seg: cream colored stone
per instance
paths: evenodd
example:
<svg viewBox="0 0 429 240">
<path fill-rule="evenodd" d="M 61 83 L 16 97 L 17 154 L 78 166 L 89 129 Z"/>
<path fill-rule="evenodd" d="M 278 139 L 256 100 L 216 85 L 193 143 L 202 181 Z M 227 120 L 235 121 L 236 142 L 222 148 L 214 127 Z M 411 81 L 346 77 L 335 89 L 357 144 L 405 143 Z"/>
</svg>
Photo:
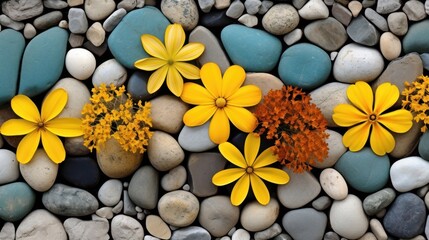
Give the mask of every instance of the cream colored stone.
<svg viewBox="0 0 429 240">
<path fill-rule="evenodd" d="M 89 41 L 96 47 L 99 47 L 105 40 L 105 31 L 100 22 L 95 22 L 89 27 L 86 33 L 86 36 Z"/>
<path fill-rule="evenodd" d="M 36 152 L 30 162 L 26 164 L 20 164 L 20 171 L 22 176 L 27 183 L 35 190 L 40 192 L 44 192 L 50 189 L 53 185 L 56 179 L 58 172 L 58 165 L 51 160 L 43 149 L 37 149 Z"/>
<path fill-rule="evenodd" d="M 319 177 L 321 186 L 322 188 L 328 196 L 335 200 L 342 200 L 347 197 L 348 193 L 348 187 L 346 182 L 343 176 L 336 170 L 332 168 L 325 168 L 321 173 Z"/>
<path fill-rule="evenodd" d="M 162 239 L 170 239 L 171 237 L 171 231 L 167 224 L 158 216 L 156 215 L 150 215 L 146 217 L 146 228 L 149 233 L 153 236 Z"/>
<path fill-rule="evenodd" d="M 183 126 L 183 117 L 185 113 L 189 108 L 189 106 L 178 98 L 171 95 L 162 95 L 151 100 L 151 115 L 153 128 L 156 129 L 161 130 L 168 133 L 175 134 L 179 132 Z"/>
<path fill-rule="evenodd" d="M 391 60 L 395 59 L 399 57 L 401 53 L 401 49 L 402 45 L 401 42 L 397 36 L 390 32 L 385 32 L 381 35 L 380 40 L 380 50 L 382 54 L 387 60 Z"/>
<path fill-rule="evenodd" d="M 149 142 L 147 149 L 148 156 L 149 160 L 153 167 L 159 171 L 167 171 L 172 169 L 177 166 L 183 161 L 185 156 L 183 150 L 180 146 L 176 139 L 170 135 L 164 132 L 160 131 L 154 131 L 153 135 Z"/>
</svg>

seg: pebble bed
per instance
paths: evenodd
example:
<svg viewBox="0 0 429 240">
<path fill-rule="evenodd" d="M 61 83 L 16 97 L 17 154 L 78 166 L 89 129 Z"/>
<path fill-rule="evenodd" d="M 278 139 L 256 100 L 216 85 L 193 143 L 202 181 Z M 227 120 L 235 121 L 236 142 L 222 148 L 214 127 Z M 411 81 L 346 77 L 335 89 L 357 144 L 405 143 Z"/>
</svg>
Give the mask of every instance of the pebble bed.
<svg viewBox="0 0 429 240">
<path fill-rule="evenodd" d="M 429 133 L 420 133 L 421 124 L 416 124 L 405 134 L 395 134 L 396 147 L 390 154 L 377 157 L 368 146 L 358 152 L 350 152 L 342 145 L 342 134 L 347 130 L 334 125 L 331 112 L 336 105 L 347 102 L 346 88 L 360 79 L 375 87 L 386 81 L 395 84 L 402 92 L 405 81 L 412 81 L 429 70 L 429 0 L 367 0 L 359 1 L 337 0 L 197 0 L 35 0 L 29 1 L 1 0 L 0 20 L 0 123 L 16 117 L 10 107 L 10 99 L 18 93 L 26 94 L 39 104 L 48 91 L 62 87 L 69 93 L 69 100 L 61 117 L 80 117 L 83 105 L 89 101 L 91 87 L 102 83 L 126 86 L 133 98 L 151 102 L 154 134 L 144 155 L 131 155 L 111 142 L 105 150 L 91 153 L 82 144 L 82 138 L 68 138 L 63 141 L 68 155 L 63 163 L 56 165 L 40 149 L 29 164 L 21 165 L 16 160 L 15 151 L 21 137 L 0 137 L 0 239 L 88 240 L 105 239 L 245 240 L 254 239 L 295 240 L 384 239 L 428 239 L 429 232 Z M 133 67 L 135 61 L 147 56 L 140 43 L 140 34 L 149 33 L 162 38 L 167 24 L 181 23 L 190 42 L 202 42 L 206 52 L 196 61 L 200 66 L 208 62 L 216 62 L 223 71 L 232 64 L 238 64 L 247 71 L 246 84 L 256 84 L 265 95 L 270 89 L 280 89 L 284 84 L 297 86 L 308 92 L 327 120 L 329 155 L 322 163 L 317 163 L 312 171 L 298 174 L 284 168 L 291 178 L 288 184 L 279 186 L 269 185 L 271 200 L 267 206 L 259 205 L 250 195 L 239 208 L 229 202 L 230 187 L 217 187 L 210 182 L 213 175 L 226 167 L 226 162 L 208 136 L 208 124 L 192 128 L 183 125 L 182 117 L 190 107 L 165 89 L 152 95 L 147 93 L 146 84 L 149 74 Z M 237 145 L 243 145 L 245 134 L 233 130 L 229 141 Z M 106 157 L 122 161 L 119 167 L 108 162 Z"/>
</svg>

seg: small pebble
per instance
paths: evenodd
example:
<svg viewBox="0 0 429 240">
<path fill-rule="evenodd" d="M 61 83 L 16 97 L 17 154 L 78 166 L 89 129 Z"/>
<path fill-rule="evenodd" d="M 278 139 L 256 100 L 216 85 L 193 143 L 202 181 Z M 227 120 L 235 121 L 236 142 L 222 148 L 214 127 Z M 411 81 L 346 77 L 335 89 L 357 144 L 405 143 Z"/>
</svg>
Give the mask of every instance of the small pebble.
<svg viewBox="0 0 429 240">
<path fill-rule="evenodd" d="M 94 72 L 96 65 L 96 60 L 93 54 L 89 51 L 83 48 L 73 48 L 67 52 L 65 59 L 65 66 L 68 72 L 75 78 L 79 80 L 85 80 L 89 78 Z"/>
<path fill-rule="evenodd" d="M 198 0 L 199 6 L 202 11 L 202 12 L 207 13 L 209 13 L 213 6 L 214 6 L 215 2 L 215 0 Z M 244 9 L 244 4 L 243 7 Z"/>
<path fill-rule="evenodd" d="M 408 20 L 406 14 L 403 12 L 395 12 L 388 15 L 387 20 L 390 31 L 394 34 L 398 36 L 402 36 L 406 34 L 408 30 Z"/>
<path fill-rule="evenodd" d="M 103 23 L 103 27 L 106 32 L 111 32 L 119 23 L 126 14 L 127 13 L 126 10 L 121 8 L 113 12 Z"/>
<path fill-rule="evenodd" d="M 64 15 L 60 12 L 62 11 L 54 11 L 50 12 L 41 16 L 37 17 L 33 22 L 35 28 L 40 30 L 44 30 L 57 25 L 62 20 L 63 16 Z"/>
<path fill-rule="evenodd" d="M 215 2 L 214 7 L 219 10 L 225 9 L 229 7 L 231 3 L 230 0 L 215 0 Z"/>
<path fill-rule="evenodd" d="M 349 2 L 348 7 L 352 13 L 353 17 L 357 17 L 362 9 L 363 6 L 362 6 L 361 2 L 354 0 Z"/>
<path fill-rule="evenodd" d="M 105 38 L 105 32 L 101 24 L 102 23 L 96 22 L 90 26 L 86 33 L 86 36 L 89 41 L 95 46 L 98 47 L 104 42 Z"/>
<path fill-rule="evenodd" d="M 266 12 L 275 4 L 271 1 L 267 0 L 263 0 L 261 3 L 260 10 L 259 8 L 258 14 L 262 15 L 266 14 Z"/>
<path fill-rule="evenodd" d="M 301 29 L 294 29 L 293 31 L 286 34 L 283 38 L 284 42 L 289 46 L 293 45 L 294 44 L 300 40 L 302 38 L 303 32 Z"/>
<path fill-rule="evenodd" d="M 109 219 L 109 220 L 113 218 L 113 211 L 111 207 L 104 207 L 99 209 L 94 213 L 97 214 L 99 217 L 104 218 Z"/>
<path fill-rule="evenodd" d="M 68 13 L 68 17 L 69 27 L 70 32 L 77 34 L 83 34 L 87 31 L 88 27 L 88 21 L 86 17 L 85 12 L 83 9 L 79 8 L 70 8 Z"/>
<path fill-rule="evenodd" d="M 245 231 L 247 230 L 241 229 L 239 229 L 235 231 L 232 236 L 232 240 L 250 240 L 250 236 L 249 232 Z"/>
<path fill-rule="evenodd" d="M 244 5 L 246 9 L 246 12 L 251 15 L 257 14 L 262 3 L 260 0 L 245 0 Z"/>
<path fill-rule="evenodd" d="M 248 27 L 253 27 L 257 25 L 258 23 L 258 18 L 256 16 L 248 14 L 243 14 L 238 20 L 239 22 Z"/>
<path fill-rule="evenodd" d="M 227 11 L 226 12 L 226 16 L 231 17 L 229 18 L 238 19 L 241 15 L 242 17 L 243 11 L 244 13 L 245 8 L 244 4 L 239 0 L 234 0 L 230 5 Z"/>
<path fill-rule="evenodd" d="M 23 29 L 25 25 L 23 24 L 25 23 L 18 22 L 11 19 L 7 16 L 3 14 L 1 15 L 0 16 L 0 25 L 4 26 L 5 27 L 11 28 L 17 31 L 19 31 Z"/>
<path fill-rule="evenodd" d="M 130 11 L 134 9 L 135 8 L 137 4 L 136 0 L 122 0 L 122 1 L 118 3 L 116 7 L 118 8 L 116 9 L 122 9 L 120 8 L 127 10 L 125 11 Z"/>
</svg>

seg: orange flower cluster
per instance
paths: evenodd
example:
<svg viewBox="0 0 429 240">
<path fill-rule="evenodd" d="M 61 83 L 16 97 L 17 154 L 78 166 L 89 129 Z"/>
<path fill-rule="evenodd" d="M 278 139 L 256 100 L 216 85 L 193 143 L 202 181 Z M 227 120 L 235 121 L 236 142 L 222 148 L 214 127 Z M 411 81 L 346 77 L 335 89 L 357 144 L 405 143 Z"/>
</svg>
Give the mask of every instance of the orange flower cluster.
<svg viewBox="0 0 429 240">
<path fill-rule="evenodd" d="M 326 140 L 329 135 L 325 131 L 327 127 L 327 122 L 320 110 L 316 105 L 310 102 L 311 98 L 305 93 L 298 88 L 290 86 L 285 86 L 280 90 L 271 90 L 264 98 L 263 103 L 257 107 L 255 114 L 259 122 L 257 133 L 261 135 L 265 134 L 267 139 L 275 141 L 275 145 L 272 147 L 274 152 L 277 156 L 279 162 L 295 172 L 299 173 L 311 170 L 311 165 L 316 161 L 322 162 L 327 157 L 328 151 Z"/>
</svg>

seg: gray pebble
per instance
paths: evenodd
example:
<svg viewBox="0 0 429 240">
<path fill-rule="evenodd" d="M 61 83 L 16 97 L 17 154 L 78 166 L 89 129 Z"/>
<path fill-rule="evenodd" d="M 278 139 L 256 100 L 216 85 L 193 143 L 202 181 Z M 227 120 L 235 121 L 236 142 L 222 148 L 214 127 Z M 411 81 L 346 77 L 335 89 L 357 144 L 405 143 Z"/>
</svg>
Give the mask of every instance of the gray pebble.
<svg viewBox="0 0 429 240">
<path fill-rule="evenodd" d="M 86 32 L 88 28 L 88 21 L 86 17 L 85 12 L 83 9 L 79 8 L 70 8 L 68 14 L 69 28 L 70 32 L 77 34 L 81 34 L 86 33 Z"/>
<path fill-rule="evenodd" d="M 2 9 L 1 7 L 2 12 L 10 18 L 15 21 L 20 21 L 32 18 L 39 15 L 43 13 L 43 7 L 42 0 L 33 0 L 29 1 L 15 0 L 11 0 L 7 1 L 2 1 Z M 7 25 L 1 24 L 5 26 Z"/>
<path fill-rule="evenodd" d="M 370 8 L 367 8 L 364 13 L 366 18 L 378 28 L 383 31 L 388 31 L 388 25 L 386 19 L 374 10 Z"/>
<path fill-rule="evenodd" d="M 135 205 L 131 200 L 130 198 L 127 190 L 124 190 L 123 193 L 123 213 L 126 215 L 131 216 L 135 216 L 137 215 L 137 211 L 135 209 Z"/>
<path fill-rule="evenodd" d="M 338 234 L 332 231 L 328 231 L 330 232 L 326 232 L 324 236 L 323 240 L 340 240 L 340 238 Z"/>
<path fill-rule="evenodd" d="M 333 0 L 324 0 L 324 2 L 327 6 L 331 6 L 336 2 Z"/>
<path fill-rule="evenodd" d="M 289 236 L 289 235 L 285 233 L 282 233 L 278 235 L 274 238 L 272 239 L 275 240 L 293 240 L 293 238 Z"/>
<path fill-rule="evenodd" d="M 16 21 L 13 20 L 7 16 L 3 14 L 1 15 L 0 16 L 0 25 L 4 26 L 5 27 L 11 28 L 17 31 L 19 31 L 23 29 L 25 25 L 23 23 Z"/>
<path fill-rule="evenodd" d="M 396 196 L 395 191 L 391 188 L 386 188 L 369 195 L 364 199 L 363 204 L 364 211 L 365 211 L 367 215 L 371 216 L 390 205 L 392 203 Z"/>
<path fill-rule="evenodd" d="M 36 18 L 33 23 L 35 28 L 42 30 L 43 30 L 47 29 L 56 25 L 62 20 L 63 16 L 64 15 L 60 12 L 62 11 L 53 11 Z"/>
<path fill-rule="evenodd" d="M 34 26 L 30 23 L 26 23 L 23 31 L 23 34 L 26 39 L 30 39 L 34 37 L 35 35 L 36 37 L 37 32 Z"/>
<path fill-rule="evenodd" d="M 112 212 L 115 214 L 119 214 L 122 210 L 124 205 L 124 202 L 121 200 L 117 205 L 112 208 Z"/>
<path fill-rule="evenodd" d="M 243 3 L 239 0 L 234 0 L 236 1 L 233 1 L 226 12 L 226 16 L 227 16 L 234 19 L 238 19 L 243 13 L 245 9 L 245 7 Z"/>
<path fill-rule="evenodd" d="M 393 12 L 397 10 L 401 7 L 401 1 L 399 0 L 378 0 L 377 3 L 376 11 L 381 14 L 388 14 Z"/>
<path fill-rule="evenodd" d="M 258 19 L 255 15 L 247 14 L 243 14 L 238 20 L 239 22 L 248 27 L 253 27 L 257 25 L 258 23 Z"/>
<path fill-rule="evenodd" d="M 108 180 L 104 183 L 102 185 L 98 191 L 98 199 L 106 206 L 112 207 L 119 203 L 121 196 L 123 188 L 122 183 L 120 180 L 115 179 L 112 179 Z"/>
<path fill-rule="evenodd" d="M 117 9 L 121 9 L 122 8 L 126 10 L 126 11 L 130 11 L 134 9 L 135 8 L 137 4 L 136 0 L 123 0 L 117 4 Z"/>
<path fill-rule="evenodd" d="M 349 9 L 348 9 L 342 5 L 337 3 L 334 3 L 334 4 L 331 11 L 333 17 L 343 24 L 343 25 L 348 26 L 352 18 L 352 14 Z"/>
<path fill-rule="evenodd" d="M 429 53 L 424 53 L 420 55 L 421 59 L 422 59 L 423 65 L 426 70 L 429 70 Z"/>
<path fill-rule="evenodd" d="M 402 36 L 406 34 L 408 30 L 408 20 L 406 14 L 403 12 L 395 12 L 390 14 L 389 15 L 387 19 L 387 20 L 390 31 L 394 34 L 398 36 Z"/>
<path fill-rule="evenodd" d="M 261 3 L 260 10 L 259 8 L 258 14 L 262 15 L 266 13 L 274 4 L 272 1 L 267 0 L 263 0 Z"/>
<path fill-rule="evenodd" d="M 415 0 L 406 1 L 402 9 L 407 16 L 410 21 L 418 21 L 423 20 L 426 16 L 425 7 L 423 3 L 419 1 Z"/>
<path fill-rule="evenodd" d="M 284 42 L 289 46 L 290 46 L 297 42 L 302 38 L 303 32 L 301 29 L 295 29 L 291 32 L 290 32 L 283 37 Z"/>
<path fill-rule="evenodd" d="M 137 219 L 141 221 L 145 218 L 145 214 L 142 212 L 138 212 L 137 215 Z"/>
<path fill-rule="evenodd" d="M 215 0 L 198 0 L 198 4 L 202 12 L 207 13 L 209 13 L 213 6 L 214 6 L 215 2 Z"/>
<path fill-rule="evenodd" d="M 362 1 L 362 5 L 364 8 L 368 8 L 373 6 L 374 4 L 375 6 L 376 0 L 364 0 Z"/>
<path fill-rule="evenodd" d="M 312 202 L 312 207 L 316 209 L 317 210 L 322 211 L 328 208 L 329 208 L 332 203 L 332 201 L 329 197 L 325 196 L 321 196 Z"/>
<path fill-rule="evenodd" d="M 257 14 L 262 3 L 260 0 L 245 0 L 244 4 L 246 9 L 246 12 L 249 14 Z"/>
<path fill-rule="evenodd" d="M 122 8 L 113 12 L 103 23 L 103 27 L 106 32 L 111 32 L 119 23 L 122 19 L 127 13 L 128 12 L 124 9 Z"/>
<path fill-rule="evenodd" d="M 72 33 L 71 33 L 68 40 L 71 47 L 74 48 L 82 46 L 85 39 L 85 37 L 84 36 Z"/>
<path fill-rule="evenodd" d="M 309 0 L 292 0 L 292 5 L 298 10 L 302 8 L 308 1 Z M 335 1 L 331 0 L 333 2 L 330 5 L 329 5 L 325 3 L 325 4 L 329 6 L 333 4 L 333 3 Z"/>
<path fill-rule="evenodd" d="M 186 185 L 183 185 L 182 189 L 185 191 L 190 191 L 190 185 L 188 184 L 184 184 Z"/>
<path fill-rule="evenodd" d="M 145 209 L 153 209 L 157 206 L 159 183 L 159 177 L 158 173 L 154 168 L 149 165 L 146 165 L 137 170 L 132 177 L 128 188 L 130 199 L 138 206 Z"/>
<path fill-rule="evenodd" d="M 254 235 L 254 239 L 257 240 L 263 240 L 270 239 L 278 235 L 282 232 L 282 228 L 281 227 L 278 223 L 274 223 L 272 226 L 263 231 L 257 232 Z"/>
<path fill-rule="evenodd" d="M 176 190 L 180 188 L 185 184 L 187 177 L 187 175 L 186 168 L 181 165 L 178 166 L 172 169 L 166 174 L 162 177 L 161 182 L 161 186 L 165 191 L 169 191 Z"/>
<path fill-rule="evenodd" d="M 352 40 L 360 44 L 362 44 L 368 46 L 373 46 L 377 44 L 378 44 L 380 36 L 379 32 L 377 30 L 364 16 L 360 15 L 352 20 L 350 24 L 347 28 L 347 33 Z"/>
<path fill-rule="evenodd" d="M 187 227 L 179 229 L 173 232 L 172 237 L 171 235 L 171 240 L 192 240 L 196 239 L 201 240 L 208 240 L 212 239 L 208 231 L 201 227 L 195 226 L 189 226 L 191 227 Z"/>
<path fill-rule="evenodd" d="M 56 9 L 58 10 L 63 9 L 67 7 L 69 7 L 68 6 L 67 2 L 60 0 L 44 0 L 43 3 L 44 7 L 52 9 Z"/>
</svg>

